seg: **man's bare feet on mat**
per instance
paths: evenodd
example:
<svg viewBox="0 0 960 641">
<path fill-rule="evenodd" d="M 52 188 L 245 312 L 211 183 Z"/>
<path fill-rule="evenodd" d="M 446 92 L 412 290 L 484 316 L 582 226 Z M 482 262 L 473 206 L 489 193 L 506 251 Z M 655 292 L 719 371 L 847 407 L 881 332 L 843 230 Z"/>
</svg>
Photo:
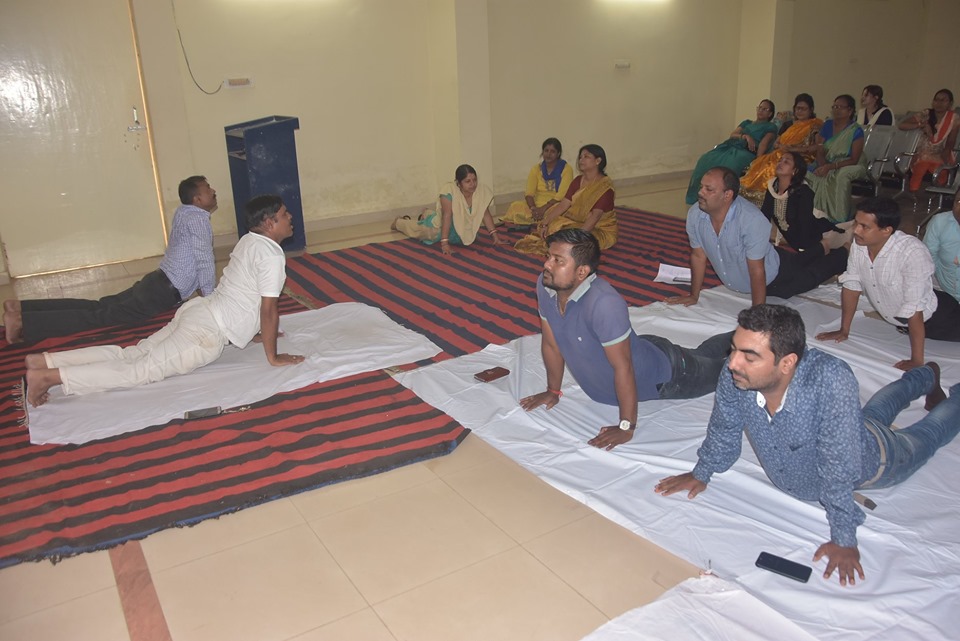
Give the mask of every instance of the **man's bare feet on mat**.
<svg viewBox="0 0 960 641">
<path fill-rule="evenodd" d="M 943 390 L 941 385 L 940 376 L 941 372 L 938 364 L 934 362 L 929 362 L 925 365 L 934 371 L 934 385 L 929 394 L 927 394 L 924 407 L 929 412 L 941 402 L 946 399 L 946 395 Z"/>
<path fill-rule="evenodd" d="M 46 360 L 43 354 L 30 354 L 25 357 L 25 365 L 27 369 L 46 369 L 47 365 Z"/>
<path fill-rule="evenodd" d="M 20 312 L 7 310 L 3 315 L 6 338 L 7 343 L 16 343 L 22 341 L 22 316 Z M 6 301 L 4 305 L 6 310 L 7 303 L 12 301 Z"/>
<path fill-rule="evenodd" d="M 61 383 L 58 369 L 29 369 L 26 373 L 26 393 L 28 403 L 36 408 L 42 405 L 49 400 L 49 389 L 54 385 Z"/>
</svg>

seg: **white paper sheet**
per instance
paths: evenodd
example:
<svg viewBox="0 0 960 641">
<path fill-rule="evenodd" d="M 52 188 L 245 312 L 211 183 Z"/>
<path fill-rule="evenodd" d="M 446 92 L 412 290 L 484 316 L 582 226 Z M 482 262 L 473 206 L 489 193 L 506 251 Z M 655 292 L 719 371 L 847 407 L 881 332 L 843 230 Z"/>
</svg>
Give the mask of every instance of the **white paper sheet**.
<svg viewBox="0 0 960 641">
<path fill-rule="evenodd" d="M 29 429 L 32 443 L 82 443 L 160 424 L 182 416 L 188 410 L 217 406 L 228 408 L 260 401 L 277 393 L 298 389 L 313 383 L 422 360 L 436 355 L 441 350 L 425 337 L 393 322 L 381 310 L 359 303 L 341 303 L 318 309 L 282 316 L 279 325 L 285 335 L 278 340 L 278 351 L 307 356 L 302 364 L 274 368 L 266 362 L 262 345 L 252 343 L 242 350 L 228 345 L 220 359 L 191 373 L 137 388 L 79 396 L 65 396 L 59 386 L 52 388 L 49 402 L 37 408 L 29 408 Z"/>
<path fill-rule="evenodd" d="M 659 267 L 657 276 L 654 278 L 654 282 L 658 282 L 683 284 L 687 284 L 691 283 L 692 277 L 690 268 L 661 263 Z"/>
<path fill-rule="evenodd" d="M 691 501 L 682 496 L 662 497 L 652 491 L 659 478 L 691 470 L 712 408 L 713 395 L 696 400 L 641 402 L 637 434 L 632 441 L 608 453 L 585 444 L 601 426 L 617 424 L 618 408 L 592 403 L 567 373 L 561 402 L 552 409 L 526 413 L 518 407 L 518 399 L 546 388 L 538 335 L 399 375 L 400 382 L 550 483 L 604 515 L 700 567 L 712 567 L 720 577 L 731 580 L 818 639 L 872 639 L 925 640 L 951 637 L 960 601 L 960 438 L 944 448 L 907 482 L 891 489 L 863 492 L 879 505 L 857 532 L 867 580 L 847 589 L 820 577 L 826 562 L 812 563 L 813 553 L 830 535 L 822 507 L 793 499 L 771 485 L 746 441 L 741 459 L 728 472 L 714 477 L 708 490 Z M 811 337 L 839 317 L 840 311 L 810 301 L 792 303 L 806 320 L 809 344 L 847 359 L 860 381 L 862 402 L 902 373 L 891 365 L 909 354 L 908 338 L 880 320 L 856 318 L 848 342 L 822 344 Z M 703 293 L 697 306 L 686 308 L 658 304 L 630 310 L 636 332 L 659 335 L 692 347 L 708 336 L 735 328 L 735 314 L 750 302 L 719 288 Z M 753 563 L 761 550 L 814 566 L 814 576 L 805 586 L 756 568 Z M 960 344 L 927 341 L 927 358 L 941 363 L 945 385 L 960 381 Z M 511 376 L 486 384 L 473 381 L 474 372 L 498 365 L 511 369 Z M 921 400 L 900 414 L 899 425 L 908 425 L 923 415 Z"/>
</svg>

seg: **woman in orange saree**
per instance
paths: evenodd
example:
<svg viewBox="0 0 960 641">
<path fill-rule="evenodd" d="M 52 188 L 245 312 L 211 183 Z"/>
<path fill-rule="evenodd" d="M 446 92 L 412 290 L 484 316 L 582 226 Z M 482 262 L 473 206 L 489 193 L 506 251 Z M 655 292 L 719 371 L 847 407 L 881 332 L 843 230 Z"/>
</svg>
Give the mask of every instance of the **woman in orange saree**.
<svg viewBox="0 0 960 641">
<path fill-rule="evenodd" d="M 777 164 L 784 153 L 793 151 L 801 154 L 807 163 L 815 159 L 816 151 L 816 136 L 824 122 L 815 115 L 813 98 L 808 94 L 802 93 L 796 96 L 793 108 L 794 122 L 782 130 L 771 152 L 759 157 L 750 164 L 746 174 L 742 177 L 740 194 L 751 201 L 759 207 L 762 203 L 766 192 L 768 182 L 775 176 Z"/>
</svg>

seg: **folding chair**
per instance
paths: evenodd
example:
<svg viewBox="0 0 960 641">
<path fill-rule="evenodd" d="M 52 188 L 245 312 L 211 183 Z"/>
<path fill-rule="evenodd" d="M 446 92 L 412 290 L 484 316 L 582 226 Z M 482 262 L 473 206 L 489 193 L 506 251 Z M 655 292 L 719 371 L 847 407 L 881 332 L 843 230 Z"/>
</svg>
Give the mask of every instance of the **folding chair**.
<svg viewBox="0 0 960 641">
<path fill-rule="evenodd" d="M 936 212 L 943 211 L 943 204 L 944 196 L 950 196 L 951 200 L 955 198 L 960 184 L 960 163 L 956 163 L 942 166 L 933 174 L 931 185 L 926 188 L 927 194 L 933 194 L 938 196 L 938 200 Z M 947 178 L 947 184 L 943 186 L 937 184 L 939 177 L 946 172 Z M 960 158 L 960 144 L 954 151 L 955 157 Z"/>
<path fill-rule="evenodd" d="M 867 178 L 855 180 L 854 185 L 870 188 L 876 197 L 879 192 L 879 180 L 888 156 L 888 150 L 892 141 L 896 128 L 892 126 L 885 126 L 877 125 L 870 129 L 866 134 L 863 153 L 867 163 Z"/>
</svg>

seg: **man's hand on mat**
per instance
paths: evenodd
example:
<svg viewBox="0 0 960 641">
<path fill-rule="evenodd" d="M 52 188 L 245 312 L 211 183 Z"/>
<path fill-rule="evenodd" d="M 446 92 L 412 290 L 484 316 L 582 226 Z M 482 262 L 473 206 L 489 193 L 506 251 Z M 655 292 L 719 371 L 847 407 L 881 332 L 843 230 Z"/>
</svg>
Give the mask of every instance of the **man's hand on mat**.
<svg viewBox="0 0 960 641">
<path fill-rule="evenodd" d="M 837 342 L 841 342 L 848 339 L 849 335 L 848 333 L 841 330 L 834 330 L 836 331 L 823 332 L 816 335 L 816 339 L 823 341 L 833 340 Z"/>
<path fill-rule="evenodd" d="M 284 353 L 280 353 L 272 360 L 269 361 L 272 366 L 284 366 L 298 364 L 304 361 L 305 357 L 302 355 L 293 355 Z"/>
<path fill-rule="evenodd" d="M 900 370 L 904 371 L 908 371 L 913 369 L 924 365 L 923 361 L 918 361 L 911 359 L 905 359 L 901 360 L 894 364 L 894 367 Z"/>
<path fill-rule="evenodd" d="M 561 400 L 559 396 L 550 391 L 546 391 L 538 394 L 523 398 L 520 402 L 521 407 L 526 411 L 530 411 L 538 407 L 543 406 L 548 410 L 557 404 Z"/>
<path fill-rule="evenodd" d="M 669 305 L 676 305 L 691 306 L 698 303 L 698 297 L 690 295 L 683 296 L 678 296 L 668 297 L 663 301 Z"/>
<path fill-rule="evenodd" d="M 262 343 L 262 335 L 258 332 L 251 340 L 251 342 L 259 344 L 260 343 Z M 284 332 L 282 331 L 278 331 L 277 336 L 278 338 L 281 337 L 285 336 Z"/>
<path fill-rule="evenodd" d="M 598 435 L 588 441 L 588 444 L 601 449 L 611 450 L 618 445 L 630 441 L 635 430 L 623 430 L 616 426 L 602 427 Z"/>
<path fill-rule="evenodd" d="M 654 491 L 663 496 L 668 496 L 677 492 L 688 491 L 687 498 L 692 499 L 707 488 L 707 484 L 697 479 L 693 476 L 692 471 L 684 474 L 668 477 L 663 479 L 655 486 Z"/>
<path fill-rule="evenodd" d="M 860 554 L 857 547 L 844 547 L 828 541 L 820 546 L 813 557 L 814 562 L 819 561 L 822 557 L 827 556 L 829 561 L 826 569 L 823 575 L 824 579 L 829 579 L 836 568 L 838 572 L 839 581 L 841 586 L 856 585 L 856 575 L 858 574 L 861 581 L 866 579 L 860 561 Z"/>
</svg>

